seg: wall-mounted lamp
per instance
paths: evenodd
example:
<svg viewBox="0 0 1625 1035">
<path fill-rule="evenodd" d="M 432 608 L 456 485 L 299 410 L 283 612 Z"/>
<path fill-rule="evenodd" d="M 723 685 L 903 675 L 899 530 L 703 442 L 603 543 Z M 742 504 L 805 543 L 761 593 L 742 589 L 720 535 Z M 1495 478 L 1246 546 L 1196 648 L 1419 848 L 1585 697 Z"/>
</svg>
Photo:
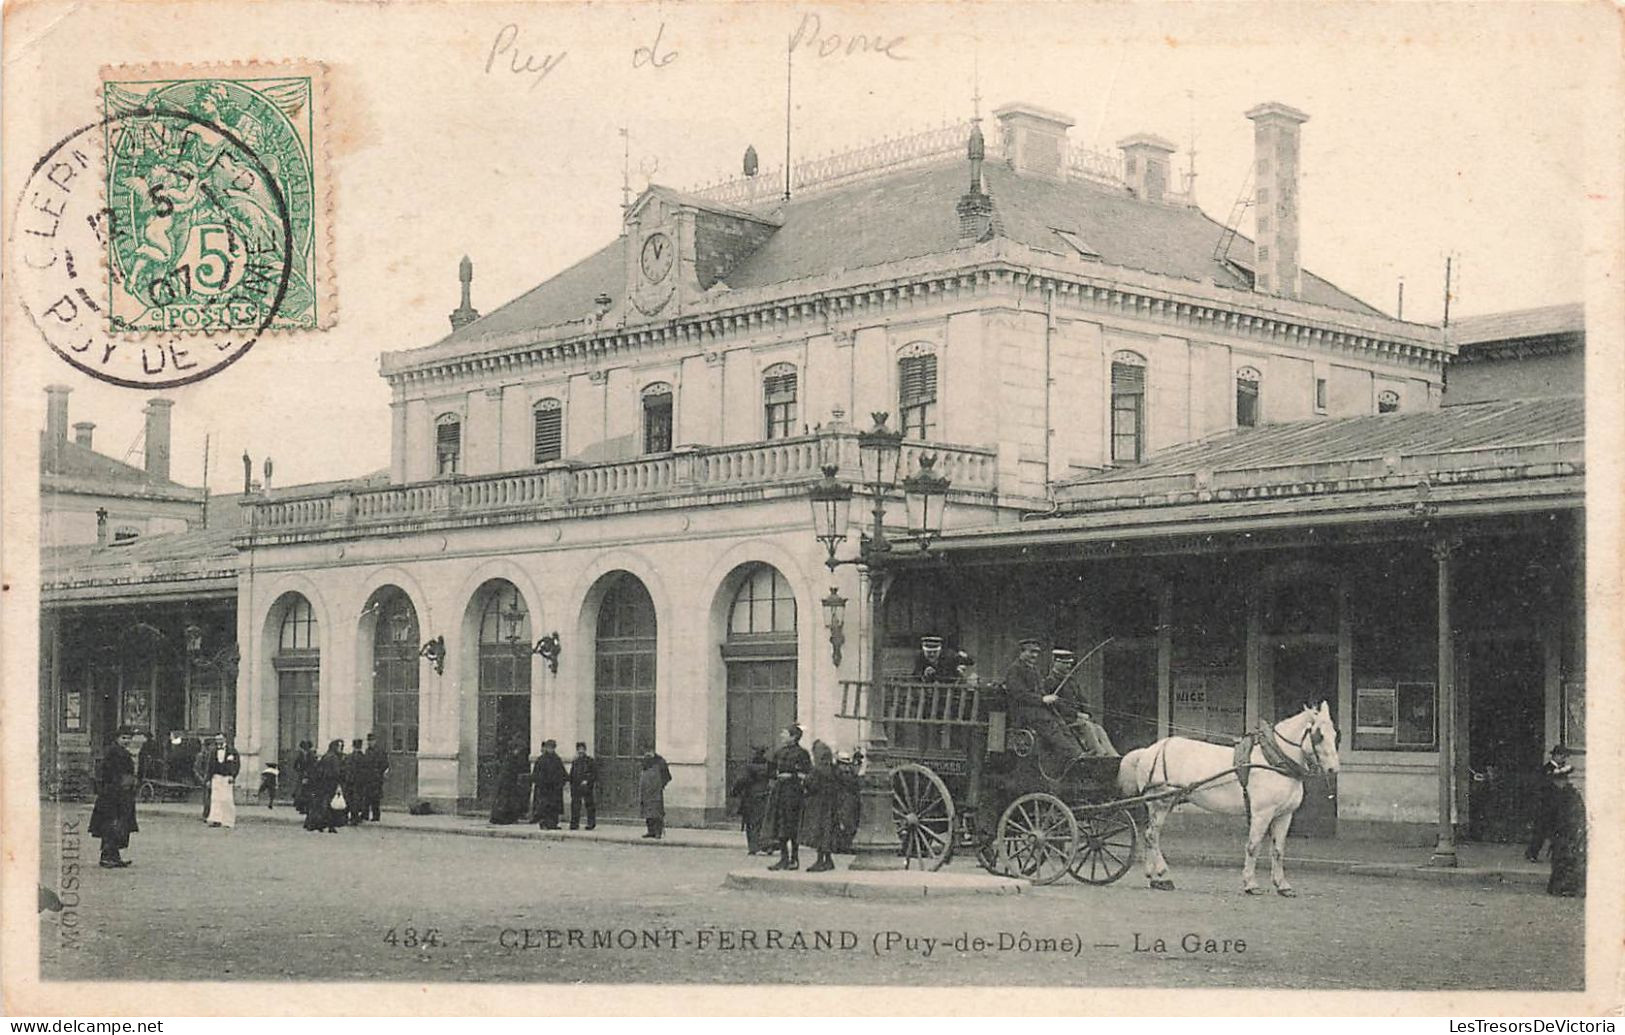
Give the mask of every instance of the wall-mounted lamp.
<svg viewBox="0 0 1625 1035">
<path fill-rule="evenodd" d="M 836 587 L 832 586 L 829 593 L 822 601 L 826 625 L 828 629 L 833 663 L 836 667 L 840 666 L 842 658 L 842 648 L 844 644 L 844 613 L 847 602 L 839 593 Z"/>
<path fill-rule="evenodd" d="M 418 656 L 429 659 L 433 664 L 437 675 L 443 674 L 445 660 L 447 653 L 443 636 L 437 636 L 423 644 Z"/>
<path fill-rule="evenodd" d="M 550 672 L 556 675 L 558 670 L 558 664 L 561 653 L 561 645 L 559 635 L 556 631 L 546 635 L 539 639 L 533 649 L 533 653 L 540 655 L 548 664 Z"/>
<path fill-rule="evenodd" d="M 185 626 L 184 633 L 186 650 L 189 655 L 197 655 L 202 651 L 204 634 L 203 628 L 195 623 L 189 623 Z"/>
</svg>

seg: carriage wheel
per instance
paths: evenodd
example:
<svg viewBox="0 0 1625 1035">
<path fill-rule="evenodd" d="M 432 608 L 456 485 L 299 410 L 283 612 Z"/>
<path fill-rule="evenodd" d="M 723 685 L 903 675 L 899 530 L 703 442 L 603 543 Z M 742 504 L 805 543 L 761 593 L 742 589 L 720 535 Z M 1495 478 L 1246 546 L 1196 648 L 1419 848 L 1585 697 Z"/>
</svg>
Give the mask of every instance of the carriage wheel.
<svg viewBox="0 0 1625 1035">
<path fill-rule="evenodd" d="M 1137 826 L 1131 812 L 1124 807 L 1095 815 L 1078 817 L 1080 836 L 1079 847 L 1070 868 L 1071 875 L 1081 882 L 1099 885 L 1109 884 L 1121 878 L 1131 867 L 1138 838 Z"/>
<path fill-rule="evenodd" d="M 976 843 L 976 858 L 979 865 L 989 873 L 998 876 L 1007 876 L 1011 875 L 1005 869 L 998 850 L 998 842 L 990 839 Z"/>
<path fill-rule="evenodd" d="M 140 787 L 138 797 L 140 802 L 145 803 L 150 803 L 154 801 L 156 797 L 156 790 L 154 786 L 151 782 L 143 782 Z"/>
<path fill-rule="evenodd" d="M 1060 799 L 1048 793 L 1038 792 L 1020 796 L 1006 809 L 999 822 L 995 842 L 1004 868 L 1008 873 L 1026 878 L 1036 884 L 1051 884 L 1068 873 L 1078 840 L 1078 825 L 1069 807 Z"/>
<path fill-rule="evenodd" d="M 911 867 L 916 859 L 925 870 L 936 870 L 946 864 L 952 854 L 955 828 L 952 796 L 943 781 L 929 768 L 916 764 L 905 764 L 892 771 L 893 800 L 892 811 L 903 854 Z"/>
<path fill-rule="evenodd" d="M 1006 749 L 1018 757 L 1026 758 L 1032 754 L 1036 745 L 1036 734 L 1030 729 L 1022 728 L 1008 731 L 1006 738 Z"/>
</svg>

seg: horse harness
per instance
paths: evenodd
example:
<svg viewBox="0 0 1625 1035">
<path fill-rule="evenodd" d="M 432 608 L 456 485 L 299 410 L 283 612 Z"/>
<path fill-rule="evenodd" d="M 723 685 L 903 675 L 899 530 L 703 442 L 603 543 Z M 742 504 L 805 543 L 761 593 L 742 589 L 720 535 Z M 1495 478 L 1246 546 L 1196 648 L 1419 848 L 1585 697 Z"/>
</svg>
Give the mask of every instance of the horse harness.
<svg viewBox="0 0 1625 1035">
<path fill-rule="evenodd" d="M 1281 748 L 1279 735 L 1270 724 L 1261 719 L 1255 730 L 1240 737 L 1236 743 L 1233 757 L 1234 767 L 1243 797 L 1246 818 L 1250 827 L 1252 816 L 1249 785 L 1250 772 L 1253 768 L 1265 768 L 1301 782 L 1311 775 L 1310 767 L 1289 758 Z M 1267 765 L 1259 767 L 1249 761 L 1255 745 L 1262 753 Z M 1300 750 L 1304 750 L 1305 759 L 1311 756 L 1300 742 Z"/>
</svg>

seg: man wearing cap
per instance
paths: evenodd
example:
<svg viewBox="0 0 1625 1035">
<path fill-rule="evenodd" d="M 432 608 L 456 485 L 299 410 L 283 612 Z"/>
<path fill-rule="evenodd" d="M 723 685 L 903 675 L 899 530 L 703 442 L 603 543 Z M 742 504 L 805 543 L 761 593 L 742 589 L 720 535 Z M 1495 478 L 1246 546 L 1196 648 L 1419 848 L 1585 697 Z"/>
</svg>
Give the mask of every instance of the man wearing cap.
<svg viewBox="0 0 1625 1035">
<path fill-rule="evenodd" d="M 1055 680 L 1056 690 L 1043 700 L 1048 703 L 1071 714 L 1070 724 L 1081 739 L 1085 757 L 1117 757 L 1118 753 L 1103 727 L 1094 721 L 1090 712 L 1084 707 L 1061 698 L 1058 694 L 1065 688 L 1067 680 L 1076 665 L 1075 654 L 1070 650 L 1058 648 L 1052 651 L 1052 676 Z"/>
<path fill-rule="evenodd" d="M 1569 748 L 1559 743 L 1551 749 L 1548 760 L 1542 765 L 1542 777 L 1535 809 L 1535 816 L 1531 838 L 1525 853 L 1526 860 L 1537 863 L 1542 850 L 1553 836 L 1557 810 L 1558 782 L 1556 775 L 1561 770 L 1569 770 Z"/>
<path fill-rule="evenodd" d="M 534 786 L 534 813 L 540 829 L 557 831 L 563 807 L 563 792 L 567 777 L 566 769 L 556 750 L 556 740 L 548 739 L 543 744 L 532 771 L 532 782 Z"/>
<path fill-rule="evenodd" d="M 586 742 L 578 741 L 575 746 L 576 754 L 569 768 L 569 781 L 571 793 L 570 820 L 570 830 L 579 830 L 583 808 L 586 814 L 586 830 L 591 831 L 596 827 L 596 795 L 597 775 L 595 759 L 588 754 Z"/>
<path fill-rule="evenodd" d="M 1070 670 L 1070 650 L 1057 650 L 1048 673 L 1040 671 L 1041 642 L 1030 637 L 1020 641 L 1020 652 L 1005 677 L 1012 728 L 1031 729 L 1037 738 L 1041 757 L 1072 759 L 1080 754 L 1079 740 L 1064 725 L 1077 717 L 1076 709 L 1061 699 L 1056 691 Z"/>
<path fill-rule="evenodd" d="M 959 682 L 964 674 L 964 669 L 975 663 L 969 654 L 956 649 L 945 650 L 942 636 L 927 635 L 920 638 L 920 649 L 915 659 L 913 677 L 918 682 Z"/>
<path fill-rule="evenodd" d="M 97 796 L 88 826 L 89 834 L 101 840 L 100 867 L 109 869 L 128 867 L 131 863 L 121 858 L 120 851 L 128 846 L 130 834 L 139 830 L 136 817 L 136 793 L 137 785 L 135 759 L 146 739 L 143 731 L 133 726 L 121 726 L 100 762 L 97 771 Z"/>
<path fill-rule="evenodd" d="M 377 821 L 381 818 L 381 798 L 387 772 L 390 764 L 388 750 L 378 738 L 376 733 L 368 733 L 365 754 L 365 767 L 366 783 L 362 818 Z"/>
<path fill-rule="evenodd" d="M 772 757 L 772 785 L 770 789 L 768 808 L 771 827 L 770 839 L 780 842 L 780 859 L 769 870 L 799 870 L 799 832 L 803 801 L 803 782 L 812 769 L 812 757 L 800 743 L 803 733 L 799 725 L 791 724 L 781 733 L 781 745 Z"/>
</svg>

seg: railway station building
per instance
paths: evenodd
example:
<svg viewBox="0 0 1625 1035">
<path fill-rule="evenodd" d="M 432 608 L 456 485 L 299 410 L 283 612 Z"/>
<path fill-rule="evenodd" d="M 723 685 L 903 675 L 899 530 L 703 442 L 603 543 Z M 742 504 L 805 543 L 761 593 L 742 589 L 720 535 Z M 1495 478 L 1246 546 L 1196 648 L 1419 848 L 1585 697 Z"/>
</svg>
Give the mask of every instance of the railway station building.
<svg viewBox="0 0 1625 1035">
<path fill-rule="evenodd" d="M 1458 823 L 1497 837 L 1490 790 L 1509 793 L 1557 739 L 1583 745 L 1583 416 L 1575 383 L 1540 398 L 1489 398 L 1453 406 L 1446 373 L 1462 346 L 1446 328 L 1393 319 L 1300 266 L 1299 141 L 1307 114 L 1264 103 L 1236 120 L 1255 139 L 1256 233 L 1214 220 L 1173 187 L 1172 144 L 1138 133 L 1103 155 L 1071 143 L 1065 114 L 1013 103 L 980 123 L 945 127 L 793 169 L 791 197 L 771 170 L 686 193 L 654 184 L 627 207 L 620 238 L 486 316 L 475 310 L 471 262 L 444 340 L 384 353 L 393 447 L 388 481 L 248 495 L 236 530 L 234 730 L 247 767 L 308 741 L 381 734 L 393 753 L 388 799 L 480 808 L 505 745 L 586 741 L 601 762 L 605 811 L 635 811 L 638 755 L 657 746 L 675 775 L 666 797 L 673 823 L 721 820 L 732 768 L 792 719 L 839 748 L 857 744 L 865 731 L 841 712 L 841 681 L 864 679 L 878 625 L 884 677 L 909 673 L 919 635 L 935 634 L 976 655 L 979 678 L 999 678 L 1025 634 L 1082 652 L 1109 639 L 1080 673 L 1080 690 L 1124 750 L 1171 731 L 1230 737 L 1305 700 L 1329 700 L 1345 742 L 1345 774 L 1309 832 L 1386 834 L 1434 824 L 1442 698 L 1452 694 L 1458 750 Z M 926 552 L 907 542 L 898 493 L 895 576 L 877 624 L 858 568 L 826 569 L 807 499 L 825 464 L 858 483 L 858 435 L 880 411 L 904 434 L 903 474 L 928 466 L 950 479 L 943 531 Z"/>
</svg>

